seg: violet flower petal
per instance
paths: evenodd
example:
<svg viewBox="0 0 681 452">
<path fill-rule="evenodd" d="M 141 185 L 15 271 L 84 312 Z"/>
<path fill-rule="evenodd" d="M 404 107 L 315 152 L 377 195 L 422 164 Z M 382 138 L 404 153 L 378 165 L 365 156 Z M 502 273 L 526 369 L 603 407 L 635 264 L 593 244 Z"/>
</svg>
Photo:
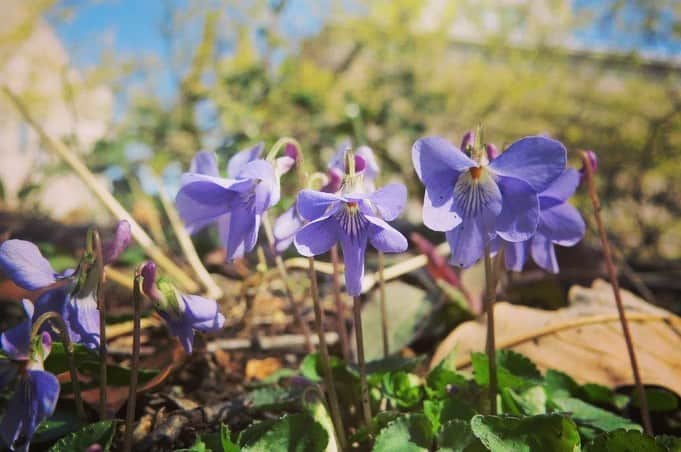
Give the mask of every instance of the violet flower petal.
<svg viewBox="0 0 681 452">
<path fill-rule="evenodd" d="M 502 194 L 503 206 L 496 223 L 496 229 L 499 235 L 506 241 L 515 242 L 528 240 L 536 231 L 539 220 L 539 201 L 536 192 L 525 182 L 519 179 L 504 177 L 499 177 L 498 182 L 499 187 Z"/>
<path fill-rule="evenodd" d="M 27 290 L 35 290 L 43 288 L 50 285 L 56 281 L 56 274 L 49 262 L 45 259 L 36 245 L 28 241 L 13 239 L 6 241 L 0 245 L 0 270 L 17 285 Z"/>
<path fill-rule="evenodd" d="M 259 159 L 264 149 L 264 143 L 257 143 L 257 144 L 249 148 L 240 151 L 230 158 L 227 168 L 227 177 L 234 178 L 238 177 L 245 165 L 255 160 Z"/>
<path fill-rule="evenodd" d="M 217 162 L 217 157 L 214 152 L 206 151 L 199 151 L 192 159 L 190 166 L 189 173 L 196 173 L 216 177 L 220 176 Z"/>
</svg>

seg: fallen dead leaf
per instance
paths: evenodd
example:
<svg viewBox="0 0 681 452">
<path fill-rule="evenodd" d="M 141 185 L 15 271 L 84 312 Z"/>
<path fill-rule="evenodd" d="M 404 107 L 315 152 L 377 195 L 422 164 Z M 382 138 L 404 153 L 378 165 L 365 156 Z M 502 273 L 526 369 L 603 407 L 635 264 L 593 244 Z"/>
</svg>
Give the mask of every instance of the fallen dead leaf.
<svg viewBox="0 0 681 452">
<path fill-rule="evenodd" d="M 278 358 L 270 357 L 262 359 L 252 359 L 248 360 L 245 370 L 245 377 L 247 382 L 255 379 L 262 380 L 281 368 L 282 364 Z"/>
<path fill-rule="evenodd" d="M 496 334 L 497 349 L 512 349 L 527 356 L 543 371 L 550 368 L 564 371 L 581 383 L 592 382 L 610 386 L 616 386 L 634 383 L 627 352 L 618 317 L 611 286 L 602 280 L 595 280 L 591 288 L 573 286 L 569 292 L 570 306 L 556 311 L 548 311 L 500 302 L 495 306 Z M 681 323 L 681 319 L 668 311 L 655 307 L 627 291 L 622 290 L 622 296 L 634 343 L 643 382 L 665 386 L 681 394 Z M 470 352 L 484 351 L 485 335 L 485 324 L 478 321 L 469 321 L 460 325 L 439 345 L 431 362 L 431 368 L 438 364 L 456 347 L 456 367 L 462 369 L 470 366 Z"/>
</svg>

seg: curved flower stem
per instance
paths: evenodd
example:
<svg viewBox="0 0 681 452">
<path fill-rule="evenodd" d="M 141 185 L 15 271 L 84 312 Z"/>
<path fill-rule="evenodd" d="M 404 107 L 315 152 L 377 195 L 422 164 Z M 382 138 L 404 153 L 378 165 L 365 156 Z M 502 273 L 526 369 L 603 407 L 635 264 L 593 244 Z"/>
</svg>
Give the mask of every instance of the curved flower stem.
<svg viewBox="0 0 681 452">
<path fill-rule="evenodd" d="M 346 362 L 349 362 L 351 358 L 350 344 L 345 319 L 345 305 L 342 299 L 341 291 L 339 267 L 339 258 L 337 245 L 333 245 L 330 251 L 333 271 L 332 276 L 334 300 L 336 309 L 337 321 L 337 326 L 343 357 Z"/>
<path fill-rule="evenodd" d="M 106 324 L 106 301 L 103 295 L 102 286 L 105 278 L 104 271 L 104 265 L 100 233 L 95 228 L 92 233 L 97 269 L 99 276 L 99 280 L 96 292 L 97 302 L 99 313 L 99 319 L 100 341 L 99 347 L 100 367 L 99 398 L 99 419 L 102 420 L 106 419 L 107 392 L 107 347 Z"/>
<path fill-rule="evenodd" d="M 8 97 L 22 117 L 38 135 L 44 146 L 64 161 L 112 214 L 117 220 L 126 220 L 130 223 L 132 236 L 148 256 L 153 260 L 190 293 L 198 292 L 199 288 L 198 284 L 170 259 L 163 252 L 132 216 L 74 153 L 61 141 L 51 138 L 32 115 L 23 100 L 5 85 L 0 85 L 0 90 Z"/>
<path fill-rule="evenodd" d="M 621 296 L 615 267 L 610 246 L 601 216 L 601 205 L 596 190 L 591 162 L 586 153 L 582 153 L 582 158 L 585 170 L 585 176 L 587 181 L 589 194 L 594 210 L 594 217 L 599 234 L 604 256 L 606 263 L 606 267 L 613 291 L 620 321 L 629 356 L 630 363 L 632 370 L 644 428 L 646 432 L 651 435 L 653 434 L 652 424 L 648 407 L 648 402 L 641 379 L 633 342 L 625 313 Z"/>
<path fill-rule="evenodd" d="M 312 343 L 310 330 L 303 318 L 298 305 L 291 290 L 287 271 L 282 258 L 275 250 L 274 246 L 275 240 L 272 232 L 272 228 L 267 213 L 264 213 L 262 219 L 263 226 L 270 248 L 275 260 L 276 265 L 282 279 L 287 297 L 294 316 L 302 332 L 305 339 L 305 347 L 308 352 L 312 352 L 314 349 Z"/>
<path fill-rule="evenodd" d="M 141 272 L 139 267 L 135 274 L 133 293 L 133 307 L 134 311 L 133 320 L 133 344 L 129 393 L 126 415 L 126 422 L 124 446 L 124 451 L 128 452 L 132 450 L 133 430 L 134 416 L 135 418 L 138 373 L 140 349 L 141 317 L 141 306 L 142 302 L 141 283 Z"/>
<path fill-rule="evenodd" d="M 485 245 L 484 254 L 484 262 L 486 286 L 486 297 L 485 304 L 487 323 L 486 348 L 485 348 L 488 359 L 489 373 L 489 401 L 491 414 L 495 415 L 497 412 L 497 375 L 496 356 L 495 335 L 494 304 L 496 300 L 496 282 L 493 273 L 493 265 L 489 245 Z"/>
<path fill-rule="evenodd" d="M 388 357 L 389 353 L 388 323 L 386 301 L 385 283 L 384 272 L 384 253 L 378 250 L 378 262 L 379 266 L 378 270 L 379 282 L 380 306 L 381 316 L 381 324 L 383 344 L 383 351 L 384 357 Z"/>
<path fill-rule="evenodd" d="M 318 295 L 316 275 L 314 268 L 314 258 L 309 256 L 309 275 L 311 282 L 311 294 L 313 302 L 315 314 L 316 327 L 319 340 L 319 348 L 321 356 L 324 375 L 329 397 L 329 402 L 330 410 L 339 444 L 341 450 L 345 450 L 347 442 L 345 436 L 343 424 L 336 390 L 330 365 L 330 359 L 324 331 L 324 315 Z"/>
<path fill-rule="evenodd" d="M 160 180 L 157 183 L 159 188 L 158 192 L 160 201 L 174 232 L 181 250 L 190 265 L 206 290 L 206 297 L 213 299 L 218 299 L 223 296 L 223 292 L 203 264 L 192 242 L 191 238 L 180 217 L 177 210 L 169 198 Z"/>
<path fill-rule="evenodd" d="M 363 335 L 361 317 L 361 303 L 359 296 L 353 297 L 353 310 L 357 352 L 357 359 L 360 375 L 360 396 L 366 427 L 370 428 L 372 418 L 368 387 L 366 371 L 366 366 L 364 353 Z"/>
<path fill-rule="evenodd" d="M 267 160 L 272 161 L 274 160 L 281 149 L 287 144 L 291 144 L 295 146 L 300 150 L 302 149 L 299 142 L 295 139 L 291 137 L 282 137 L 273 145 L 266 157 Z"/>
<path fill-rule="evenodd" d="M 42 325 L 49 320 L 57 323 L 59 331 L 67 356 L 72 384 L 77 415 L 82 420 L 86 420 L 85 412 L 80 391 L 80 383 L 74 357 L 73 345 L 70 339 L 67 327 L 60 314 L 53 311 L 42 314 L 33 324 L 31 334 L 32 337 L 36 336 L 39 332 Z"/>
</svg>

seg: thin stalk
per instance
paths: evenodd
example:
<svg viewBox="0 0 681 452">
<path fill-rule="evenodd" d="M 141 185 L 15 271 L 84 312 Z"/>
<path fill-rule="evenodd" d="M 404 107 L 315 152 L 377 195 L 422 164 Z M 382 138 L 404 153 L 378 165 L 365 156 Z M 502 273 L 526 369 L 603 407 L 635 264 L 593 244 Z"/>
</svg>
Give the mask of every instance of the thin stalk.
<svg viewBox="0 0 681 452">
<path fill-rule="evenodd" d="M 72 383 L 77 415 L 81 420 L 86 420 L 85 412 L 80 390 L 80 384 L 74 356 L 73 344 L 70 339 L 67 327 L 62 318 L 57 312 L 52 311 L 41 315 L 33 324 L 31 334 L 32 337 L 36 336 L 39 332 L 42 325 L 49 320 L 57 323 L 59 332 L 66 351 L 71 379 Z"/>
<path fill-rule="evenodd" d="M 337 328 L 339 336 L 342 354 L 345 361 L 349 362 L 351 358 L 350 344 L 345 319 L 345 305 L 342 299 L 339 268 L 339 257 L 337 245 L 334 245 L 330 251 L 333 269 L 332 277 L 334 300 L 336 309 L 337 321 Z"/>
<path fill-rule="evenodd" d="M 486 299 L 485 304 L 487 323 L 486 345 L 485 350 L 488 358 L 489 376 L 489 399 L 491 414 L 495 415 L 497 412 L 497 375 L 496 356 L 495 335 L 494 304 L 496 300 L 496 284 L 493 272 L 493 265 L 489 245 L 486 245 L 484 251 L 484 262 L 486 286 Z"/>
<path fill-rule="evenodd" d="M 203 264 L 181 219 L 177 210 L 166 194 L 165 189 L 159 180 L 159 198 L 180 246 L 180 248 L 192 269 L 206 290 L 206 294 L 208 298 L 218 299 L 222 297 L 223 293 L 222 289 L 218 286 Z"/>
<path fill-rule="evenodd" d="M 137 269 L 135 276 L 133 294 L 133 307 L 134 311 L 133 322 L 133 344 L 131 370 L 129 392 L 126 415 L 126 423 L 124 447 L 124 452 L 130 452 L 132 449 L 133 433 L 133 425 L 135 416 L 138 374 L 141 335 L 141 312 L 142 296 L 140 284 L 141 284 L 141 278 L 140 269 Z"/>
<path fill-rule="evenodd" d="M 294 316 L 302 332 L 305 339 L 305 346 L 307 351 L 310 352 L 315 351 L 312 343 L 310 330 L 303 318 L 298 305 L 291 290 L 287 271 L 282 258 L 276 251 L 274 246 L 275 240 L 272 232 L 272 228 L 267 213 L 265 213 L 262 218 L 263 227 L 272 253 L 274 257 L 276 265 L 282 279 L 287 297 Z"/>
<path fill-rule="evenodd" d="M 96 292 L 97 302 L 99 313 L 99 319 L 100 341 L 99 347 L 100 367 L 99 404 L 99 419 L 102 420 L 106 419 L 107 392 L 107 346 L 106 323 L 106 311 L 107 313 L 106 301 L 103 295 L 102 288 L 105 276 L 104 273 L 104 265 L 101 240 L 99 233 L 96 229 L 93 232 L 93 238 L 97 269 L 99 276 L 99 280 Z"/>
<path fill-rule="evenodd" d="M 330 359 L 324 331 L 324 315 L 318 295 L 316 275 L 314 268 L 314 258 L 309 256 L 309 277 L 311 281 L 311 294 L 314 307 L 317 332 L 319 340 L 319 348 L 321 355 L 325 382 L 328 392 L 330 410 L 339 444 L 341 450 L 345 450 L 347 442 L 345 436 L 343 424 L 336 390 L 330 365 Z"/>
<path fill-rule="evenodd" d="M 653 435 L 652 424 L 648 407 L 648 402 L 641 379 L 633 342 L 622 302 L 616 270 L 613 261 L 611 248 L 601 216 L 601 207 L 599 198 L 596 191 L 591 162 L 587 155 L 583 152 L 582 157 L 584 165 L 589 194 L 594 210 L 594 217 L 599 234 L 604 256 L 606 263 L 606 267 L 613 291 L 614 296 L 622 329 L 628 352 L 631 367 L 636 387 L 636 392 L 639 403 L 641 416 L 646 433 Z"/>
<path fill-rule="evenodd" d="M 372 417 L 369 396 L 364 352 L 363 335 L 361 317 L 361 303 L 359 295 L 353 298 L 353 308 L 356 345 L 357 349 L 357 358 L 360 375 L 360 395 L 365 423 L 368 428 L 371 426 Z"/>
<path fill-rule="evenodd" d="M 378 270 L 380 303 L 382 336 L 383 342 L 383 351 L 384 357 L 388 357 L 389 355 L 388 317 L 387 314 L 384 269 L 384 253 L 378 250 L 378 262 L 379 266 Z"/>
<path fill-rule="evenodd" d="M 50 137 L 29 111 L 25 103 L 5 85 L 0 85 L 0 89 L 8 97 L 22 117 L 39 136 L 44 146 L 58 156 L 71 167 L 74 172 L 113 215 L 117 220 L 126 220 L 130 223 L 132 236 L 148 256 L 153 260 L 190 293 L 198 292 L 200 288 L 197 283 L 170 259 L 161 250 L 132 216 L 115 198 L 112 194 L 96 177 L 79 158 L 61 141 Z"/>
</svg>

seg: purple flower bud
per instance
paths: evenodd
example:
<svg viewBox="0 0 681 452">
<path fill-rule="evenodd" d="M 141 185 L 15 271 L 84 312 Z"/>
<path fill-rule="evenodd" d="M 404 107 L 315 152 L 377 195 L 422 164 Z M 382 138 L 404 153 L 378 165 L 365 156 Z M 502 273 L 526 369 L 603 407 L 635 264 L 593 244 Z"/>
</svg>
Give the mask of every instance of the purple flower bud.
<svg viewBox="0 0 681 452">
<path fill-rule="evenodd" d="M 301 155 L 299 148 L 293 143 L 290 142 L 286 144 L 285 148 L 284 153 L 286 156 L 291 158 L 297 162 L 300 158 L 300 153 Z"/>
<path fill-rule="evenodd" d="M 365 170 L 367 165 L 366 159 L 360 155 L 356 154 L 354 155 L 355 163 L 355 168 L 356 174 Z"/>
<path fill-rule="evenodd" d="M 598 168 L 598 161 L 597 156 L 595 152 L 591 150 L 583 151 L 589 161 L 591 168 L 593 173 L 597 172 Z M 586 174 L 586 169 L 584 161 L 580 170 L 579 170 L 582 180 Z"/>
<path fill-rule="evenodd" d="M 155 301 L 160 300 L 162 295 L 158 290 L 155 284 L 156 278 L 156 264 L 152 261 L 147 261 L 142 268 L 141 274 L 143 278 L 142 285 L 142 291 L 150 298 Z"/>
<path fill-rule="evenodd" d="M 462 139 L 461 146 L 461 150 L 465 152 L 466 151 L 468 147 L 472 147 L 474 144 L 475 140 L 475 136 L 474 132 L 469 130 L 464 135 Z"/>
<path fill-rule="evenodd" d="M 488 159 L 490 162 L 500 155 L 500 153 L 497 147 L 493 144 L 486 144 L 485 147 Z"/>
<path fill-rule="evenodd" d="M 118 222 L 115 230 L 114 237 L 111 241 L 105 243 L 102 248 L 104 264 L 110 264 L 116 261 L 118 258 L 129 245 L 132 239 L 130 223 L 124 219 Z"/>
<path fill-rule="evenodd" d="M 331 193 L 335 193 L 340 191 L 342 184 L 344 175 L 342 170 L 335 168 L 331 168 L 327 171 L 327 175 L 329 179 L 326 185 L 324 185 L 321 189 L 322 192 Z"/>
<path fill-rule="evenodd" d="M 98 443 L 95 443 L 91 445 L 86 449 L 86 452 L 102 452 L 103 450 L 102 446 Z"/>
</svg>

